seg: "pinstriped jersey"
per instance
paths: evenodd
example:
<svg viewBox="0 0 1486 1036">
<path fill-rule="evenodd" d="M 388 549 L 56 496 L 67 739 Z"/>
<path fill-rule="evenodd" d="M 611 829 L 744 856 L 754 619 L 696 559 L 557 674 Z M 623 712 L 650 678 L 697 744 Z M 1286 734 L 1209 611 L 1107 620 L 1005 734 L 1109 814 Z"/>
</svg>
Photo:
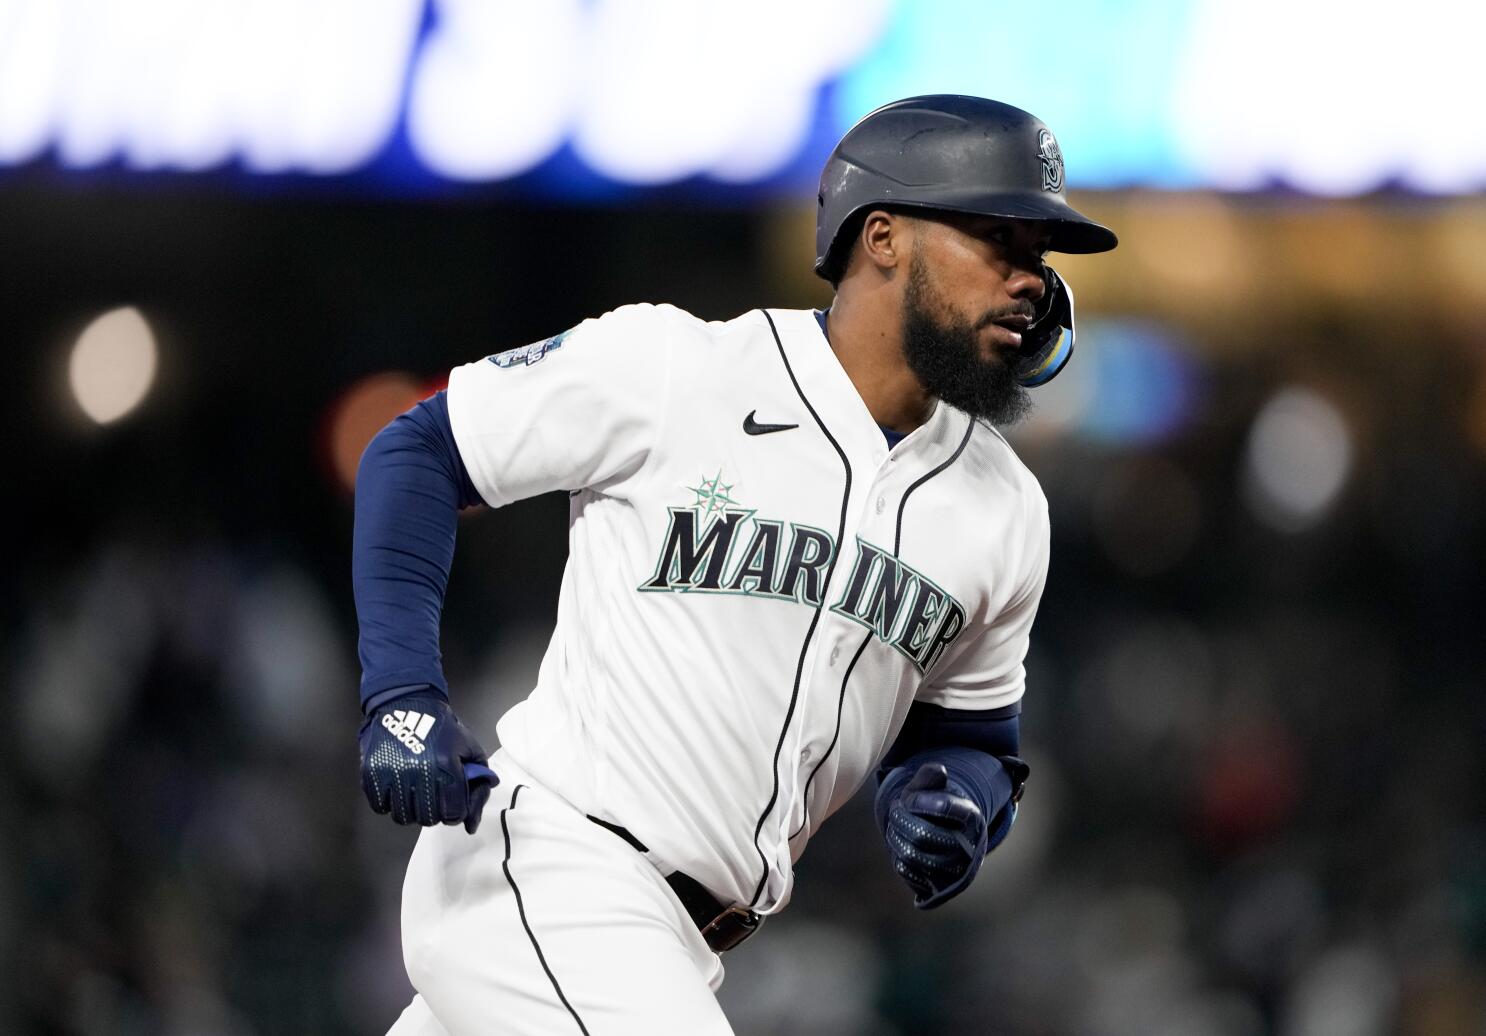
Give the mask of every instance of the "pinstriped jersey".
<svg viewBox="0 0 1486 1036">
<path fill-rule="evenodd" d="M 928 421 L 890 449 L 810 310 L 755 310 L 726 322 L 705 322 L 671 306 L 635 305 L 586 321 L 565 334 L 455 368 L 447 391 L 451 425 L 470 478 L 492 507 L 553 489 L 571 492 L 568 553 L 555 629 L 534 688 L 498 724 L 499 742 L 525 769 L 580 810 L 630 829 L 663 868 L 682 870 L 725 900 L 773 913 L 789 900 L 793 862 L 822 822 L 858 789 L 891 744 L 914 700 L 979 711 L 1012 706 L 1024 693 L 1023 663 L 1048 564 L 1048 507 L 1038 484 L 997 431 L 941 401 Z"/>
</svg>

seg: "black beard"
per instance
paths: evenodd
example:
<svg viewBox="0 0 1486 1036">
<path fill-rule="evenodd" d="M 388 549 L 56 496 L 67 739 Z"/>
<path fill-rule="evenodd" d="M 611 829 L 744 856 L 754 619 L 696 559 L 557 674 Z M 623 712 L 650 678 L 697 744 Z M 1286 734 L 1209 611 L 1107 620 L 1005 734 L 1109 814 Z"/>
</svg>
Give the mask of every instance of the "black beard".
<svg viewBox="0 0 1486 1036">
<path fill-rule="evenodd" d="M 945 309 L 941 301 L 930 288 L 924 266 L 915 258 L 910 264 L 904 295 L 903 351 L 906 362 L 927 393 L 995 426 L 1010 426 L 1027 415 L 1033 405 L 1028 392 L 1015 378 L 1015 354 L 1011 351 L 999 353 L 991 361 L 982 360 L 975 326 L 967 321 L 943 321 L 934 314 Z"/>
</svg>

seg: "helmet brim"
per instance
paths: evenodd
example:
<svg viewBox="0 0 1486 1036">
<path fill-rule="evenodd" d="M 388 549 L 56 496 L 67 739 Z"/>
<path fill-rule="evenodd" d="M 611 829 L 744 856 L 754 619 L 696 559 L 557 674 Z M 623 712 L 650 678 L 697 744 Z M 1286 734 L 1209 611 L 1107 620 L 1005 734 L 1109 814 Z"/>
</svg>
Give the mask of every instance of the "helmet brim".
<svg viewBox="0 0 1486 1036">
<path fill-rule="evenodd" d="M 1003 194 L 939 200 L 928 202 L 894 200 L 882 203 L 883 207 L 916 208 L 958 212 L 1048 223 L 1051 231 L 1050 251 L 1077 254 L 1089 254 L 1114 250 L 1119 240 L 1113 231 L 1078 212 L 1055 194 Z"/>
<path fill-rule="evenodd" d="M 1119 243 L 1114 232 L 1075 210 L 1057 195 L 1025 193 L 1005 193 L 974 195 L 947 192 L 931 200 L 881 199 L 858 205 L 843 221 L 842 226 L 847 226 L 852 218 L 875 208 L 892 209 L 903 211 L 952 212 L 1041 222 L 1048 225 L 1050 232 L 1049 251 L 1070 254 L 1091 254 L 1113 250 Z M 819 276 L 828 278 L 828 267 L 835 252 L 849 247 L 849 242 L 843 242 L 838 228 L 837 237 L 826 254 L 818 257 L 813 270 Z"/>
<path fill-rule="evenodd" d="M 1114 250 L 1119 240 L 1113 231 L 1078 212 L 1065 202 L 1044 200 L 1053 196 L 1004 197 L 992 199 L 987 207 L 974 210 L 1010 218 L 1043 221 L 1051 224 L 1052 236 L 1049 247 L 1051 251 L 1064 253 L 1089 254 Z"/>
</svg>

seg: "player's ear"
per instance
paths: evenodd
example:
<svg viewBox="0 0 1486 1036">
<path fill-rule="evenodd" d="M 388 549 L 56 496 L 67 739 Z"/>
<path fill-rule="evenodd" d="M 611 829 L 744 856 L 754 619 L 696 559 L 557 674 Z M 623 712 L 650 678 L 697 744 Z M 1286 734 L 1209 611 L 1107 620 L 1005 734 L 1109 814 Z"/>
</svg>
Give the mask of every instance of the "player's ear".
<svg viewBox="0 0 1486 1036">
<path fill-rule="evenodd" d="M 874 209 L 866 215 L 858 239 L 858 243 L 865 259 L 885 274 L 906 260 L 906 248 L 910 220 L 902 214 L 883 209 Z"/>
</svg>

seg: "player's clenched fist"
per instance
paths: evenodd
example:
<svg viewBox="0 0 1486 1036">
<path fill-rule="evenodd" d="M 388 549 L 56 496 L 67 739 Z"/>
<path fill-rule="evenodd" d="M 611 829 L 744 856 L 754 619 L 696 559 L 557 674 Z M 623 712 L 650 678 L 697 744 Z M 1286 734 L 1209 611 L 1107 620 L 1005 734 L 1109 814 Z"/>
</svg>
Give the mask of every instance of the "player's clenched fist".
<svg viewBox="0 0 1486 1036">
<path fill-rule="evenodd" d="M 925 762 L 910 773 L 906 767 L 894 772 L 880 786 L 876 801 L 876 811 L 897 873 L 906 881 L 915 894 L 915 905 L 923 910 L 940 905 L 967 887 L 986 855 L 988 835 L 986 818 L 969 791 L 949 776 L 945 765 Z"/>
<path fill-rule="evenodd" d="M 1016 816 L 1016 805 L 1031 768 L 1015 755 L 995 755 L 965 746 L 945 746 L 918 753 L 882 775 L 874 805 L 876 818 L 885 838 L 896 870 L 915 892 L 915 906 L 926 910 L 948 901 L 970 884 L 986 855 L 1008 836 Z"/>
<path fill-rule="evenodd" d="M 442 698 L 429 693 L 417 693 L 387 701 L 366 718 L 359 733 L 362 787 L 374 812 L 391 814 L 395 823 L 425 825 L 464 823 L 467 831 L 474 834 L 491 789 L 499 780 L 487 764 L 487 754 Z"/>
</svg>

